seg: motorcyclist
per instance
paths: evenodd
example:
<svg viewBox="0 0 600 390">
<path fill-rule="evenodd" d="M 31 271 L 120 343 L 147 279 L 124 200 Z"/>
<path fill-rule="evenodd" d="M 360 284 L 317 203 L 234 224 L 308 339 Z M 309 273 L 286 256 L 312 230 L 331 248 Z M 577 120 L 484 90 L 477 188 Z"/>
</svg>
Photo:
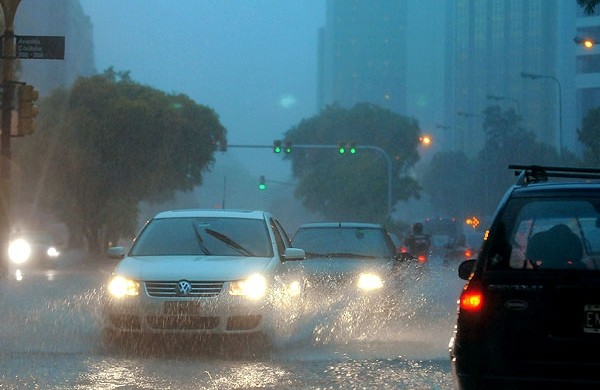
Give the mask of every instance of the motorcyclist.
<svg viewBox="0 0 600 390">
<path fill-rule="evenodd" d="M 430 235 L 423 233 L 423 224 L 418 222 L 413 225 L 413 232 L 405 240 L 405 245 L 409 254 L 419 257 L 423 256 L 427 257 L 431 244 Z"/>
</svg>

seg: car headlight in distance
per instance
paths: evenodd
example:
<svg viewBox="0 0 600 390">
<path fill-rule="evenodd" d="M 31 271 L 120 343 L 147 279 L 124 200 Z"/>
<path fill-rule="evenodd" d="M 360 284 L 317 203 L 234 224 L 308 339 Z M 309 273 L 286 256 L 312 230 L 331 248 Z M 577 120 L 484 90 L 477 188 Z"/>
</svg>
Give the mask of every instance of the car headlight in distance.
<svg viewBox="0 0 600 390">
<path fill-rule="evenodd" d="M 48 257 L 54 258 L 58 257 L 60 253 L 57 249 L 57 248 L 52 246 L 47 249 L 46 253 Z"/>
<path fill-rule="evenodd" d="M 126 296 L 135 296 L 139 295 L 139 282 L 120 276 L 114 276 L 110 281 L 108 285 L 108 290 L 111 296 L 118 298 L 122 298 Z"/>
<path fill-rule="evenodd" d="M 31 248 L 28 242 L 24 238 L 20 238 L 14 240 L 10 242 L 8 249 L 9 260 L 15 264 L 22 264 L 26 262 L 30 258 L 31 254 Z"/>
<path fill-rule="evenodd" d="M 358 280 L 358 288 L 362 290 L 369 291 L 375 290 L 383 287 L 383 282 L 381 278 L 377 274 L 371 273 L 360 273 Z"/>
<path fill-rule="evenodd" d="M 258 274 L 254 274 L 243 280 L 240 280 L 231 282 L 229 290 L 229 295 L 240 296 L 245 296 L 250 299 L 258 299 L 263 297 L 266 293 L 267 287 L 267 282 L 263 275 Z"/>
</svg>

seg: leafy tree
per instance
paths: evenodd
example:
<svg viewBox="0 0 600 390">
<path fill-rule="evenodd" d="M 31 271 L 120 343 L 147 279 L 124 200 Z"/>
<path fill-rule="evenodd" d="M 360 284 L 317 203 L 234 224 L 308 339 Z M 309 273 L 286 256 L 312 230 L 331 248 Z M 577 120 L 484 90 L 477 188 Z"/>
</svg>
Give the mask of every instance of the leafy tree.
<svg viewBox="0 0 600 390">
<path fill-rule="evenodd" d="M 578 132 L 578 137 L 580 141 L 584 146 L 584 161 L 585 165 L 595 167 L 600 167 L 600 107 L 596 108 L 590 109 L 583 120 L 582 127 Z"/>
<path fill-rule="evenodd" d="M 424 171 L 422 180 L 423 188 L 430 196 L 431 202 L 437 215 L 443 216 L 462 217 L 475 212 L 472 208 L 473 204 L 472 200 L 474 187 L 475 169 L 474 160 L 469 158 L 463 151 L 451 151 L 449 152 L 440 152 L 435 154 Z"/>
<path fill-rule="evenodd" d="M 398 115 L 389 110 L 367 103 L 359 103 L 349 110 L 335 105 L 327 106 L 319 115 L 303 120 L 296 126 L 286 132 L 285 139 L 295 144 L 324 145 L 336 145 L 342 142 L 353 142 L 357 145 L 367 145 L 373 148 L 359 148 L 355 155 L 340 155 L 334 148 L 294 148 L 294 152 L 288 156 L 292 161 L 292 173 L 300 181 L 294 193 L 310 211 L 319 212 L 327 218 L 335 220 L 348 219 L 385 222 L 388 212 L 388 169 L 391 165 L 392 181 L 392 203 L 419 196 L 420 187 L 416 180 L 408 175 L 410 169 L 420 159 L 417 151 L 418 139 L 420 131 L 416 120 Z"/>
<path fill-rule="evenodd" d="M 474 214 L 484 217 L 492 214 L 500 198 L 509 186 L 515 183 L 515 178 L 507 168 L 509 164 L 523 164 L 556 165 L 561 163 L 559 156 L 554 148 L 537 140 L 534 133 L 525 129 L 522 124 L 522 119 L 513 109 L 503 110 L 498 106 L 489 106 L 483 112 L 482 128 L 485 134 L 485 145 L 475 158 L 470 159 L 461 152 L 440 152 L 433 157 L 423 177 L 423 186 L 430 195 L 434 208 L 443 214 L 462 218 Z M 566 153 L 562 160 L 575 165 L 577 160 L 574 155 Z"/>
<path fill-rule="evenodd" d="M 581 7 L 585 9 L 583 10 L 588 14 L 593 14 L 595 10 L 595 8 L 600 2 L 600 0 L 577 0 L 577 4 Z"/>
<path fill-rule="evenodd" d="M 225 143 L 226 131 L 212 109 L 197 104 L 183 94 L 167 94 L 132 81 L 127 73 L 117 73 L 110 69 L 101 75 L 78 79 L 70 90 L 58 90 L 41 102 L 40 130 L 15 149 L 15 156 L 23 171 L 23 193 L 35 193 L 40 205 L 50 208 L 68 227 L 72 238 L 86 241 L 91 251 L 98 252 L 109 241 L 133 234 L 137 223 L 138 203 L 143 200 L 156 201 L 168 199 L 176 190 L 189 191 L 202 182 L 202 173 L 213 161 L 213 153 Z"/>
</svg>

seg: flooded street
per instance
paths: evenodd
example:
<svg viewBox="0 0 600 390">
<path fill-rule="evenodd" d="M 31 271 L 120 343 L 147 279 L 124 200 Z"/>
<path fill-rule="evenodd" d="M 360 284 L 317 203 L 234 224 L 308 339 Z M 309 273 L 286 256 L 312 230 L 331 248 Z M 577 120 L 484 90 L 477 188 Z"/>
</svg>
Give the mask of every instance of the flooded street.
<svg viewBox="0 0 600 390">
<path fill-rule="evenodd" d="M 265 355 L 239 354 L 234 346 L 224 348 L 220 343 L 155 341 L 147 343 L 140 349 L 115 351 L 104 346 L 101 335 L 101 319 L 102 285 L 108 276 L 109 267 L 74 267 L 65 263 L 57 265 L 55 270 L 12 273 L 5 277 L 0 286 L 0 366 L 0 389 L 211 389 L 286 388 L 306 389 L 368 388 L 379 389 L 452 389 L 447 347 L 453 325 L 456 299 L 462 285 L 456 276 L 454 265 L 446 268 L 434 258 L 428 269 L 405 286 L 402 298 L 393 309 L 375 317 L 360 315 L 365 308 L 351 303 L 314 307 L 290 335 L 272 335 L 273 349 Z"/>
</svg>

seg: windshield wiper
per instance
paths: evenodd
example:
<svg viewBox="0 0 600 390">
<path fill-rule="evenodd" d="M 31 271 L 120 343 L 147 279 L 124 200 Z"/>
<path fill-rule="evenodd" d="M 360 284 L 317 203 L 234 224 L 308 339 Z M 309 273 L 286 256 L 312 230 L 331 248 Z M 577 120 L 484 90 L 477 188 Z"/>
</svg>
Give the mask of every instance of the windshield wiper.
<svg viewBox="0 0 600 390">
<path fill-rule="evenodd" d="M 307 258 L 311 258 L 318 257 L 329 258 L 331 257 L 330 254 L 327 254 L 315 252 L 309 252 L 305 251 L 305 254 Z"/>
<path fill-rule="evenodd" d="M 235 241 L 226 235 L 217 231 L 208 228 L 204 230 L 212 236 L 223 242 L 229 246 L 248 256 L 252 257 L 256 256 L 252 252 L 245 248 Z"/>
<path fill-rule="evenodd" d="M 204 241 L 196 224 L 194 222 L 193 224 L 194 230 L 197 241 L 200 248 L 205 255 L 211 255 L 210 251 L 208 250 L 204 244 Z"/>
</svg>

